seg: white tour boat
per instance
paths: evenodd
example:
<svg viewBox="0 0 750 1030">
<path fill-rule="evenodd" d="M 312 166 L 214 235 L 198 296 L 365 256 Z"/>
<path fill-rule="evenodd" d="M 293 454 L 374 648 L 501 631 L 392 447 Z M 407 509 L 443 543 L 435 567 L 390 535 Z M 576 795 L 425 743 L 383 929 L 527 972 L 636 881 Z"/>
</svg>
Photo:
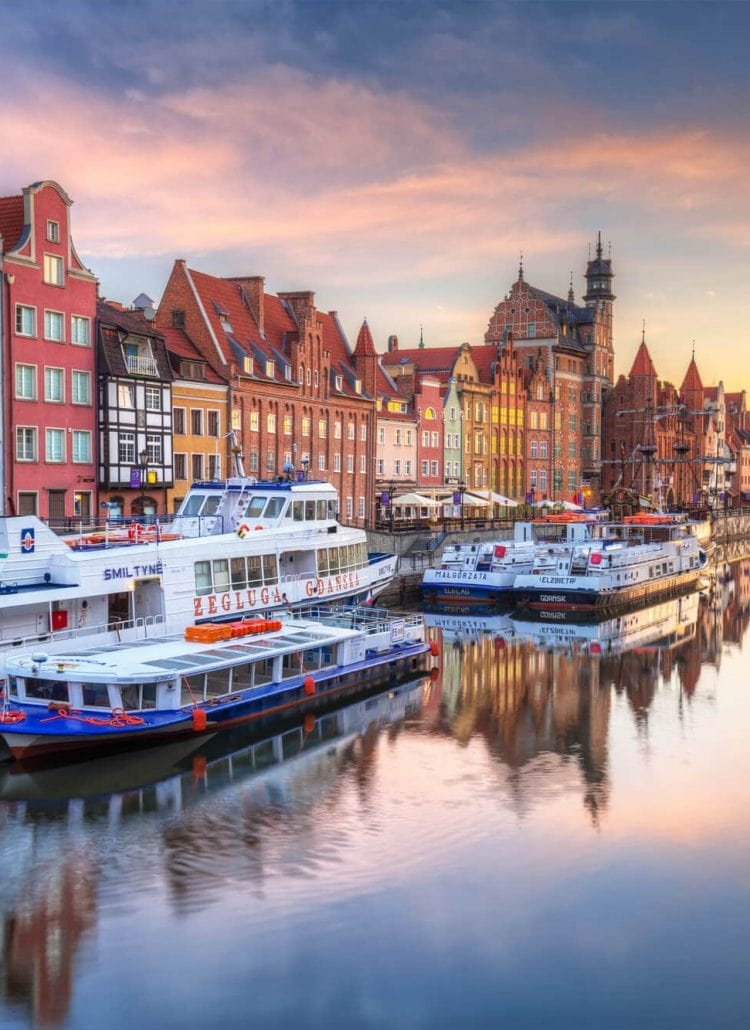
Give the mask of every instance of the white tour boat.
<svg viewBox="0 0 750 1030">
<path fill-rule="evenodd" d="M 0 738 L 13 758 L 53 757 L 173 741 L 181 736 L 208 735 L 242 723 L 271 720 L 293 713 L 313 711 L 330 700 L 367 687 L 392 681 L 397 672 L 415 672 L 438 649 L 427 641 L 424 619 L 418 614 L 393 614 L 373 608 L 325 608 L 304 617 L 290 614 L 283 619 L 248 619 L 240 622 L 191 626 L 179 633 L 87 648 L 84 643 L 54 655 L 26 652 L 7 660 L 7 684 L 0 711 Z"/>
<path fill-rule="evenodd" d="M 532 572 L 534 559 L 541 548 L 548 553 L 567 553 L 575 545 L 589 540 L 601 532 L 608 517 L 607 512 L 597 511 L 548 514 L 539 520 L 515 522 L 512 537 L 495 541 L 449 545 L 443 550 L 440 566 L 424 571 L 421 587 L 424 599 L 428 604 L 450 605 L 482 602 L 492 604 L 510 601 L 518 575 Z"/>
<path fill-rule="evenodd" d="M 687 591 L 696 586 L 707 557 L 686 523 L 649 516 L 647 523 L 642 516 L 634 516 L 620 524 L 610 523 L 606 529 L 606 535 L 561 552 L 548 553 L 543 549 L 538 549 L 531 572 L 516 577 L 512 600 L 519 606 L 543 612 L 605 612 L 628 605 L 644 604 L 662 597 Z"/>
<path fill-rule="evenodd" d="M 195 622 L 235 618 L 323 602 L 374 597 L 389 583 L 395 572 L 395 555 L 368 555 L 366 532 L 339 524 L 337 491 L 327 483 L 302 480 L 263 482 L 239 476 L 225 481 L 194 483 L 172 522 L 158 517 L 146 524 L 108 521 L 96 532 L 88 530 L 63 540 L 34 516 L 13 516 L 0 519 L 0 679 L 7 655 L 24 646 L 53 651 L 83 634 L 106 633 L 119 640 L 135 627 L 146 625 L 178 629 Z"/>
</svg>

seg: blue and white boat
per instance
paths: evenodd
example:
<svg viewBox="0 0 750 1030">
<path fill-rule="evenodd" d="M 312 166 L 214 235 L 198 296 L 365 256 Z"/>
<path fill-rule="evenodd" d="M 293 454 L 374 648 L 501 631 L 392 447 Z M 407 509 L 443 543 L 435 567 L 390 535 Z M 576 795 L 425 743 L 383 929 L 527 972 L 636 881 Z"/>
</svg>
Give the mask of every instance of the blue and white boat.
<svg viewBox="0 0 750 1030">
<path fill-rule="evenodd" d="M 142 746 L 194 735 L 205 736 L 242 723 L 279 718 L 291 713 L 314 711 L 318 706 L 366 685 L 386 684 L 398 672 L 413 672 L 428 663 L 438 649 L 427 641 L 423 617 L 416 614 L 399 615 L 372 608 L 325 608 L 303 617 L 290 615 L 283 619 L 252 619 L 221 625 L 196 625 L 178 633 L 89 648 L 81 644 L 54 655 L 25 652 L 7 661 L 8 682 L 0 711 L 0 737 L 8 755 L 20 760 Z"/>
</svg>

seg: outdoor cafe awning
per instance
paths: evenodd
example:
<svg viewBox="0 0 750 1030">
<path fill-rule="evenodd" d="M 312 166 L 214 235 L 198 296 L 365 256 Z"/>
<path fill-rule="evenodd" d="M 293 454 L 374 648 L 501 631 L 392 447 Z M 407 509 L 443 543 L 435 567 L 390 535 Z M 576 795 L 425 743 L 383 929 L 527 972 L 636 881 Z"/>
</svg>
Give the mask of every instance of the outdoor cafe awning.
<svg viewBox="0 0 750 1030">
<path fill-rule="evenodd" d="M 394 496 L 392 501 L 393 507 L 406 507 L 435 508 L 439 506 L 438 502 L 414 492 L 410 492 L 399 496 Z"/>
</svg>

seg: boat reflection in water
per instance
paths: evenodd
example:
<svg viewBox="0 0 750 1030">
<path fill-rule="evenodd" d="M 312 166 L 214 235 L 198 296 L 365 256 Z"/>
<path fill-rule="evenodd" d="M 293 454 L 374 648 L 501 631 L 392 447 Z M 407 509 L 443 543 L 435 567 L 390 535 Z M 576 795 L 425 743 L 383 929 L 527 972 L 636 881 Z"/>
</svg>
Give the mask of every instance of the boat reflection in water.
<svg viewBox="0 0 750 1030">
<path fill-rule="evenodd" d="M 140 890 L 150 862 L 165 862 L 173 899 L 178 905 L 188 886 L 205 894 L 206 883 L 221 884 L 222 859 L 233 861 L 252 850 L 272 821 L 278 825 L 281 811 L 293 813 L 325 800 L 346 765 L 359 762 L 373 748 L 382 728 L 392 728 L 418 713 L 432 680 L 424 676 L 395 683 L 390 689 L 315 717 L 309 716 L 274 736 L 260 738 L 244 726 L 198 746 L 190 739 L 141 753 L 112 755 L 61 767 L 26 770 L 17 765 L 0 767 L 0 829 L 4 859 L 0 890 L 0 1000 L 7 1009 L 27 1012 L 31 1026 L 63 1025 L 68 1015 L 75 982 L 77 954 L 98 921 L 98 897 L 103 891 Z"/>
</svg>

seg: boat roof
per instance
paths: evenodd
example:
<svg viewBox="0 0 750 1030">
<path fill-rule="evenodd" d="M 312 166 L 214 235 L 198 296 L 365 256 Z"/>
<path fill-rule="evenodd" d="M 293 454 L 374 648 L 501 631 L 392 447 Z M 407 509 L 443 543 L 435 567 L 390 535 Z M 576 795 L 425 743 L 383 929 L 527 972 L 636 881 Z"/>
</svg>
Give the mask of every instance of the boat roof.
<svg viewBox="0 0 750 1030">
<path fill-rule="evenodd" d="M 314 480 L 299 481 L 282 479 L 278 480 L 254 480 L 250 478 L 241 478 L 237 477 L 226 480 L 206 481 L 196 481 L 191 484 L 190 490 L 239 491 L 246 489 L 268 492 L 269 491 L 291 493 L 308 493 L 313 492 L 317 494 L 324 490 L 337 497 L 337 491 L 329 482 Z"/>
<path fill-rule="evenodd" d="M 161 636 L 124 644 L 112 644 L 89 649 L 83 648 L 50 655 L 30 653 L 9 660 L 7 666 L 9 675 L 27 676 L 32 673 L 46 679 L 59 679 L 90 682 L 140 683 L 174 678 L 175 674 L 190 675 L 309 649 L 361 635 L 359 629 L 337 625 L 326 625 L 316 621 L 289 619 L 279 630 L 212 643 L 187 641 L 183 633 Z"/>
</svg>

